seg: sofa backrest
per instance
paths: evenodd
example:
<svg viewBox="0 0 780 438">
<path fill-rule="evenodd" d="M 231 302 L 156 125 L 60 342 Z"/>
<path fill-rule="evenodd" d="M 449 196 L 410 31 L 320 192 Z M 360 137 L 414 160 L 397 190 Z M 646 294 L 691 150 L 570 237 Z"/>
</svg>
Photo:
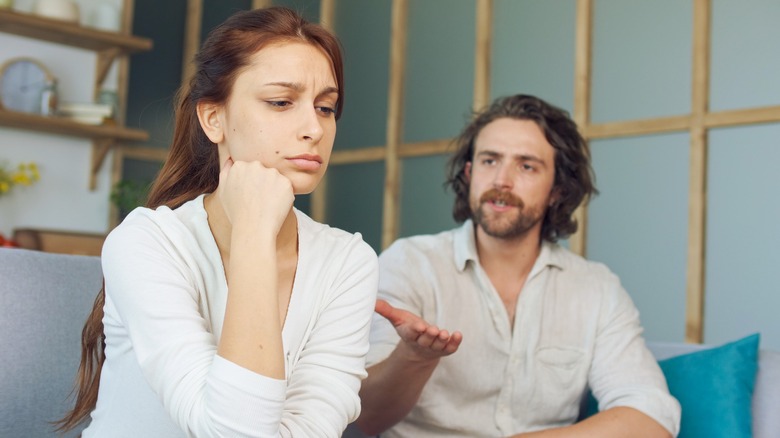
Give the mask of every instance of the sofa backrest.
<svg viewBox="0 0 780 438">
<path fill-rule="evenodd" d="M 754 438 L 777 438 L 780 434 L 780 416 L 775 414 L 780 411 L 780 352 L 763 349 L 759 353 L 759 360 L 752 403 L 752 422 Z M 714 347 L 709 345 L 678 343 L 649 342 L 648 346 L 658 360 L 664 359 Z"/>
<path fill-rule="evenodd" d="M 99 257 L 54 254 L 20 249 L 0 248 L 0 356 L 0 437 L 57 437 L 50 422 L 61 418 L 72 405 L 70 395 L 80 359 L 80 341 L 82 326 L 102 285 L 102 274 Z M 79 428 L 63 436 L 74 437 L 81 433 Z"/>
</svg>

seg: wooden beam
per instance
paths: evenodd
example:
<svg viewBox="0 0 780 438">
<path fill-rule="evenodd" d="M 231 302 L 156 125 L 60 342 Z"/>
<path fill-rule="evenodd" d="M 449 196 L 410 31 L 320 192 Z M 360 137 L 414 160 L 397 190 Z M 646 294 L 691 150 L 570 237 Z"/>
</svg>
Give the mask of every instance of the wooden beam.
<svg viewBox="0 0 780 438">
<path fill-rule="evenodd" d="M 123 177 L 123 160 L 124 160 L 122 152 L 123 148 L 121 145 L 114 148 L 112 160 L 111 177 L 109 193 L 113 192 L 113 189 Z M 115 228 L 120 222 L 119 218 L 120 212 L 118 207 L 113 202 L 109 202 L 109 230 Z"/>
<path fill-rule="evenodd" d="M 126 120 L 126 114 L 129 84 L 129 57 L 123 56 L 118 60 L 117 74 L 116 96 L 119 103 L 115 109 L 116 113 L 113 118 L 120 126 L 125 126 Z M 132 24 L 134 20 L 135 0 L 124 0 L 122 4 L 120 31 L 123 35 L 132 35 Z M 100 92 L 96 90 L 96 99 Z"/>
<path fill-rule="evenodd" d="M 707 132 L 704 126 L 704 118 L 708 110 L 710 31 L 711 5 L 709 0 L 694 0 L 693 33 L 692 90 L 692 106 L 690 140 L 690 165 L 689 210 L 686 292 L 686 329 L 685 338 L 687 342 L 698 343 L 703 342 L 705 286 L 706 223 L 707 167 Z"/>
<path fill-rule="evenodd" d="M 398 233 L 399 211 L 400 163 L 398 155 L 398 150 L 403 138 L 403 101 L 406 52 L 408 0 L 393 0 L 392 7 L 390 53 L 390 66 L 388 100 L 387 135 L 385 153 L 385 179 L 383 203 L 382 248 L 388 247 L 396 238 Z"/>
<path fill-rule="evenodd" d="M 320 0 L 320 24 L 326 29 L 334 33 L 335 25 L 335 6 L 336 0 Z"/>
<path fill-rule="evenodd" d="M 704 115 L 703 120 L 704 126 L 708 128 L 721 127 L 739 125 L 780 122 L 780 106 L 765 107 L 715 112 L 711 112 Z"/>
<path fill-rule="evenodd" d="M 336 151 L 331 154 L 330 165 L 345 165 L 381 161 L 385 159 L 386 151 L 385 146 L 377 146 L 373 147 L 365 147 L 357 149 Z"/>
<path fill-rule="evenodd" d="M 310 215 L 314 220 L 322 223 L 326 222 L 327 214 L 327 180 L 328 176 L 326 172 L 316 188 L 312 193 L 310 199 Z M 335 7 L 335 0 L 320 0 L 320 24 L 326 29 L 332 32 L 334 31 Z M 329 164 L 332 164 L 332 157 L 331 160 Z"/>
<path fill-rule="evenodd" d="M 117 148 L 119 152 L 118 154 L 125 158 L 128 158 L 140 160 L 165 162 L 169 153 L 169 149 L 147 147 L 125 146 L 121 146 Z"/>
<path fill-rule="evenodd" d="M 252 9 L 258 9 L 273 6 L 273 0 L 252 0 L 252 4 L 251 5 Z"/>
<path fill-rule="evenodd" d="M 386 150 L 385 146 L 375 146 L 356 149 L 337 151 L 332 154 L 330 161 L 330 165 L 342 165 L 364 163 L 380 161 L 384 160 L 386 155 Z M 452 153 L 452 146 L 454 139 L 443 139 L 437 140 L 403 144 L 398 147 L 397 154 L 399 158 L 406 158 L 448 154 Z"/>
<path fill-rule="evenodd" d="M 579 128 L 583 134 L 590 121 L 591 70 L 592 52 L 592 18 L 593 4 L 592 0 L 578 0 L 576 6 L 575 53 L 574 113 L 573 117 Z M 587 224 L 588 214 L 587 205 L 585 201 L 574 211 L 574 218 L 578 225 L 576 232 L 569 237 L 569 247 L 574 253 L 585 256 L 587 249 Z"/>
<path fill-rule="evenodd" d="M 453 146 L 455 139 L 442 139 L 429 141 L 404 144 L 399 147 L 399 156 L 403 158 L 417 157 L 446 154 L 449 154 L 454 152 Z"/>
<path fill-rule="evenodd" d="M 691 125 L 691 115 L 683 115 L 681 116 L 675 116 L 614 122 L 586 125 L 584 130 L 585 134 L 588 139 L 599 139 L 665 133 L 689 130 Z"/>
<path fill-rule="evenodd" d="M 102 88 L 105 80 L 115 59 L 122 54 L 121 50 L 117 48 L 113 48 L 97 52 L 96 73 L 93 99 L 97 99 Z"/>
<path fill-rule="evenodd" d="M 97 186 L 97 175 L 114 141 L 113 139 L 105 138 L 92 139 L 92 145 L 91 162 L 89 180 L 89 189 L 94 191 Z"/>
<path fill-rule="evenodd" d="M 475 66 L 473 106 L 473 111 L 478 111 L 482 109 L 489 103 L 490 97 L 490 75 L 492 43 L 492 30 L 493 0 L 477 0 L 476 7 Z"/>
<path fill-rule="evenodd" d="M 200 36 L 202 29 L 202 22 L 203 0 L 188 0 L 187 5 L 185 23 L 185 30 L 183 44 L 181 79 L 181 84 L 187 84 L 195 72 L 194 57 L 198 50 L 200 45 Z"/>
<path fill-rule="evenodd" d="M 12 34 L 80 48 L 95 51 L 100 51 L 118 46 L 126 53 L 134 53 L 151 50 L 153 44 L 151 39 L 130 35 L 130 33 L 105 31 L 64 21 L 39 16 L 31 13 L 17 12 L 7 9 L 0 8 L 0 32 Z"/>
</svg>

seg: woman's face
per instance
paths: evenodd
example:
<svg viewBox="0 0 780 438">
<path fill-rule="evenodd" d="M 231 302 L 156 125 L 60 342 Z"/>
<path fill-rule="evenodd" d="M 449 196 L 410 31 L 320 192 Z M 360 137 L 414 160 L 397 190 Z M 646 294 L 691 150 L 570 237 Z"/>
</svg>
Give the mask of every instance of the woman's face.
<svg viewBox="0 0 780 438">
<path fill-rule="evenodd" d="M 258 161 L 265 166 L 276 169 L 291 181 L 295 194 L 306 194 L 314 190 L 326 170 L 332 149 L 336 132 L 335 110 L 339 95 L 330 60 L 318 47 L 299 42 L 270 44 L 250 57 L 250 64 L 238 74 L 227 102 L 223 105 L 214 106 L 204 112 L 199 108 L 202 124 L 211 141 L 218 144 L 221 166 L 229 157 L 236 161 Z"/>
</svg>

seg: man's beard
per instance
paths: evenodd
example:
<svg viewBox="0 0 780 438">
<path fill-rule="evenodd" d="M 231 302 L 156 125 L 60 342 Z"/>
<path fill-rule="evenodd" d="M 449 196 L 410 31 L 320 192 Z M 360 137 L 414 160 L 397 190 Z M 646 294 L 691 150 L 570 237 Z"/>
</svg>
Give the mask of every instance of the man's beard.
<svg viewBox="0 0 780 438">
<path fill-rule="evenodd" d="M 525 234 L 544 219 L 545 210 L 526 208 L 523 200 L 510 192 L 491 189 L 482 194 L 478 200 L 472 199 L 470 206 L 473 214 L 473 220 L 475 224 L 481 227 L 486 234 L 492 237 L 506 239 L 516 238 Z M 515 210 L 499 213 L 483 208 L 488 202 L 498 202 L 515 207 Z"/>
</svg>

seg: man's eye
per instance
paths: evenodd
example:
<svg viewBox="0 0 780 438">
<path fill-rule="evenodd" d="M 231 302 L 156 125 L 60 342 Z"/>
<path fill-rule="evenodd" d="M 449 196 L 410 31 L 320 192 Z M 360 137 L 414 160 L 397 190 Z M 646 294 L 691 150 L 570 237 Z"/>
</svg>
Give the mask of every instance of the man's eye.
<svg viewBox="0 0 780 438">
<path fill-rule="evenodd" d="M 487 165 L 492 165 L 496 162 L 495 161 L 494 159 L 483 159 L 482 162 L 482 164 Z"/>
<path fill-rule="evenodd" d="M 522 169 L 526 171 L 531 171 L 535 170 L 535 167 L 529 164 L 524 164 L 526 163 L 522 164 Z"/>
</svg>

